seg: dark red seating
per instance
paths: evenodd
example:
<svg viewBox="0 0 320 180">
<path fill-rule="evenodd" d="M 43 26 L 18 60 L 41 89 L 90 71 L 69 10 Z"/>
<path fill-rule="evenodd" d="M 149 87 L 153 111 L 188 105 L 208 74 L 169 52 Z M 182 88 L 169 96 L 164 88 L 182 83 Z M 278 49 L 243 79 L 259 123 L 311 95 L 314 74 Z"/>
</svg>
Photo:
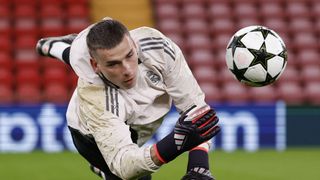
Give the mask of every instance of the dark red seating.
<svg viewBox="0 0 320 180">
<path fill-rule="evenodd" d="M 28 85 L 33 86 L 31 87 L 36 88 L 40 89 L 41 85 L 41 76 L 39 72 L 34 70 L 35 69 L 21 69 L 17 72 L 16 77 L 16 84 L 19 88 L 19 86 Z"/>
<path fill-rule="evenodd" d="M 192 73 L 193 71 L 193 74 L 198 81 L 199 82 L 209 82 L 213 84 L 215 84 L 218 79 L 218 74 L 212 67 L 208 66 L 200 65 L 196 65 L 198 66 L 193 66 Z"/>
<path fill-rule="evenodd" d="M 224 98 L 224 102 L 235 103 L 239 103 L 248 102 L 250 98 L 250 94 L 249 94 L 246 86 L 238 82 L 227 82 L 222 85 L 221 93 Z"/>
<path fill-rule="evenodd" d="M 256 4 L 255 5 L 254 1 L 242 2 L 244 1 L 235 1 L 234 10 L 233 8 L 234 16 L 237 18 L 244 18 L 253 17 L 257 16 L 258 12 L 258 10 Z"/>
<path fill-rule="evenodd" d="M 318 50 L 316 49 L 305 49 L 297 52 L 297 57 L 295 57 L 299 60 L 299 64 L 302 65 L 320 65 L 320 61 L 319 59 L 320 55 Z"/>
<path fill-rule="evenodd" d="M 248 93 L 250 94 L 252 102 L 263 102 L 261 103 L 268 102 L 275 102 L 277 98 L 277 93 L 275 93 L 275 89 L 274 86 L 270 85 L 268 86 L 260 87 L 248 88 Z"/>
<path fill-rule="evenodd" d="M 179 12 L 179 8 L 175 3 L 171 3 L 171 2 L 169 3 L 163 3 L 159 4 L 154 8 L 155 10 L 156 16 L 159 21 L 163 20 L 164 19 L 171 19 L 178 20 L 179 18 L 179 14 L 176 13 Z"/>
<path fill-rule="evenodd" d="M 236 29 L 235 28 L 235 23 L 231 18 L 225 17 L 227 18 L 223 18 L 215 19 L 211 20 L 208 28 L 209 28 L 211 34 L 216 35 L 218 35 L 222 33 L 232 34 L 234 33 Z"/>
<path fill-rule="evenodd" d="M 186 19 L 183 24 L 182 26 L 185 33 L 188 34 L 198 33 L 205 34 L 209 34 L 208 24 L 206 20 L 203 18 L 195 18 L 191 17 L 187 19 Z"/>
<path fill-rule="evenodd" d="M 260 4 L 260 9 L 259 11 L 263 17 L 266 17 L 266 19 L 273 18 L 281 18 L 285 16 L 284 8 L 283 8 L 282 4 L 276 1 L 261 1 Z"/>
<path fill-rule="evenodd" d="M 288 3 L 286 3 L 286 10 L 287 16 L 292 17 L 309 17 L 310 15 L 310 13 L 306 2 L 302 1 L 292 1 L 294 2 L 288 1 Z"/>
<path fill-rule="evenodd" d="M 70 96 L 70 89 L 75 89 L 77 78 L 68 66 L 63 63 L 51 58 L 40 58 L 35 50 L 35 46 L 38 40 L 43 37 L 62 35 L 69 33 L 75 33 L 80 31 L 89 25 L 89 7 L 88 0 L 43 0 L 39 1 L 31 0 L 0 0 L 0 93 L 0 103 L 13 103 L 30 104 L 43 103 L 44 101 L 54 101 L 57 99 L 65 104 Z M 55 84 L 57 88 L 50 87 L 48 84 Z M 56 94 L 49 97 L 44 97 L 49 94 Z M 58 96 L 61 96 L 60 100 Z"/>
<path fill-rule="evenodd" d="M 42 103 L 42 93 L 39 87 L 35 86 L 31 84 L 19 84 L 16 89 L 15 96 L 16 103 L 21 104 L 37 104 Z"/>
<path fill-rule="evenodd" d="M 215 63 L 215 59 L 213 54 L 210 50 L 202 49 L 193 49 L 195 50 L 191 50 L 189 55 L 187 59 L 188 63 L 193 67 L 194 66 L 201 65 L 210 67 L 214 68 Z"/>
<path fill-rule="evenodd" d="M 44 89 L 44 101 L 46 102 L 50 102 L 59 104 L 63 104 L 69 100 L 70 94 L 65 86 L 60 84 L 53 84 L 55 83 L 47 85 Z"/>
<path fill-rule="evenodd" d="M 65 87 L 67 87 L 68 81 L 69 77 L 68 79 L 66 68 L 48 68 L 43 72 L 43 76 L 42 78 L 44 86 L 50 86 L 50 84 L 57 84 L 61 85 Z"/>
<path fill-rule="evenodd" d="M 264 20 L 264 21 L 262 25 L 263 25 L 271 29 L 272 29 L 277 32 L 283 34 L 283 33 L 287 33 L 288 24 L 286 20 L 283 18 L 267 18 L 267 16 Z"/>
<path fill-rule="evenodd" d="M 165 33 L 163 34 L 168 34 L 173 33 L 182 34 L 183 30 L 181 29 L 182 25 L 182 24 L 179 20 L 175 19 L 167 18 L 169 19 L 160 19 L 158 22 L 157 26 L 161 32 Z"/>
<path fill-rule="evenodd" d="M 320 82 L 316 82 L 318 83 L 307 83 L 305 86 L 305 92 L 304 90 L 305 97 L 307 102 L 314 105 L 320 105 Z"/>
<path fill-rule="evenodd" d="M 200 33 L 196 34 L 190 34 L 186 39 L 186 48 L 188 48 L 188 50 L 197 49 L 211 49 L 212 45 L 212 42 L 209 35 L 204 34 Z"/>
<path fill-rule="evenodd" d="M 13 62 L 14 63 L 12 58 L 11 57 L 9 53 L 0 51 L 0 68 L 6 69 L 8 70 L 12 70 L 13 66 Z"/>
<path fill-rule="evenodd" d="M 205 94 L 206 96 L 206 100 L 209 102 L 221 102 L 221 101 L 223 97 L 222 97 L 220 88 L 217 87 L 216 84 L 209 82 L 200 82 L 199 84 L 202 90 Z"/>
<path fill-rule="evenodd" d="M 307 32 L 312 33 L 314 31 L 313 24 L 313 22 L 308 18 L 299 17 L 295 18 L 292 18 L 290 22 L 289 21 L 289 25 L 288 29 L 290 30 L 291 33 L 297 34 L 295 33 Z"/>
<path fill-rule="evenodd" d="M 286 0 L 255 1 L 251 0 L 240 0 L 236 1 L 226 0 L 188 0 L 184 1 L 176 0 L 171 1 L 167 0 L 155 0 L 156 17 L 159 23 L 157 26 L 167 34 L 175 39 L 185 52 L 186 58 L 193 71 L 196 76 L 206 80 L 201 82 L 202 86 L 212 99 L 218 99 L 210 91 L 216 92 L 217 89 L 225 93 L 219 100 L 224 101 L 250 101 L 259 102 L 283 100 L 288 104 L 313 103 L 304 93 L 308 90 L 310 95 L 315 92 L 311 90 L 314 84 L 318 84 L 320 77 L 319 72 L 320 67 L 319 54 L 320 42 L 319 44 L 320 22 L 319 18 L 320 12 L 320 2 L 313 0 L 294 1 Z M 242 87 L 242 84 L 235 79 L 232 74 L 227 68 L 225 60 L 226 46 L 233 34 L 241 28 L 250 25 L 262 25 L 272 29 L 279 34 L 285 43 L 288 51 L 288 61 L 287 66 L 280 78 L 272 85 L 260 88 Z M 208 76 L 203 75 L 198 69 L 202 66 L 206 66 L 214 69 L 218 77 L 208 82 Z M 237 86 L 241 86 L 233 93 L 230 89 L 236 89 Z M 206 70 L 202 72 L 213 73 Z M 168 8 L 160 8 L 161 6 L 168 7 Z"/>
<path fill-rule="evenodd" d="M 209 3 L 207 11 L 208 18 L 211 19 L 211 18 L 214 19 L 223 18 L 227 17 L 232 16 L 233 9 L 231 8 L 230 3 L 226 2 L 228 1 L 214 2 L 214 1 L 211 3 Z"/>
<path fill-rule="evenodd" d="M 15 81 L 13 72 L 11 70 L 3 68 L 4 67 L 0 67 L 0 85 L 2 86 L 6 86 L 12 88 L 13 86 Z M 0 93 L 1 95 L 1 90 Z"/>
<path fill-rule="evenodd" d="M 206 17 L 206 10 L 203 3 L 194 1 L 195 2 L 187 3 L 183 3 L 181 10 L 181 14 L 182 18 L 186 19 L 193 18 L 205 19 Z"/>
<path fill-rule="evenodd" d="M 318 82 L 316 83 L 320 82 L 320 66 L 318 65 L 306 65 L 302 67 L 301 72 L 301 78 L 302 82 Z"/>
<path fill-rule="evenodd" d="M 300 84 L 292 82 L 282 82 L 279 86 L 276 91 L 278 95 L 278 99 L 283 100 L 287 103 L 290 104 L 301 104 L 305 101 L 305 97 L 303 92 L 303 88 Z"/>
<path fill-rule="evenodd" d="M 9 105 L 14 103 L 14 96 L 13 89 L 9 86 L 4 85 L 0 83 L 0 105 Z"/>
<path fill-rule="evenodd" d="M 301 76 L 300 75 L 300 70 L 299 70 L 294 66 L 287 66 L 279 78 L 276 83 L 279 84 L 289 82 L 299 83 L 300 81 Z"/>
</svg>

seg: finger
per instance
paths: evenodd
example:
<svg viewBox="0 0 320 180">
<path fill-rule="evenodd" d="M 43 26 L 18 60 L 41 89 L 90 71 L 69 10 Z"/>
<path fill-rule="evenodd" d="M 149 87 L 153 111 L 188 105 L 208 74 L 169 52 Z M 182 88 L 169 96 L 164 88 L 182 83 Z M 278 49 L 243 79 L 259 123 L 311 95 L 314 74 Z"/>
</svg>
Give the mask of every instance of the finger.
<svg viewBox="0 0 320 180">
<path fill-rule="evenodd" d="M 200 133 L 204 133 L 205 132 L 209 129 L 216 125 L 219 121 L 219 118 L 216 116 L 213 117 L 205 123 L 198 127 L 197 131 Z"/>
<path fill-rule="evenodd" d="M 221 130 L 220 126 L 215 126 L 209 129 L 209 130 L 202 134 L 201 135 L 202 138 L 207 141 L 208 140 L 209 140 L 220 132 Z"/>
<path fill-rule="evenodd" d="M 196 121 L 192 121 L 198 126 L 199 126 L 204 123 L 209 119 L 210 119 L 215 116 L 216 116 L 216 114 L 214 110 L 211 109 L 202 115 L 200 116 L 202 117 L 198 117 Z"/>
<path fill-rule="evenodd" d="M 198 124 L 197 125 L 199 129 L 200 127 L 200 129 L 206 126 L 213 121 L 217 123 L 218 121 L 218 120 L 217 116 L 213 116 L 209 117 L 209 119 L 207 119 L 204 121 Z"/>
</svg>

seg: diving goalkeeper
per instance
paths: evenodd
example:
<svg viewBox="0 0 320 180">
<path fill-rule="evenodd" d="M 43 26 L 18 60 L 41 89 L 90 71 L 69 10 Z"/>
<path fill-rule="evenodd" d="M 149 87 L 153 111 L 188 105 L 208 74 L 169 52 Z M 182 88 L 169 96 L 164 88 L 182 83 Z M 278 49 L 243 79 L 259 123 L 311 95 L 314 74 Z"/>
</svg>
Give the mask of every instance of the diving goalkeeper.
<svg viewBox="0 0 320 180">
<path fill-rule="evenodd" d="M 187 172 L 183 179 L 197 179 L 210 180 L 214 179 L 209 170 L 208 152 L 209 148 L 209 140 L 219 132 L 218 119 L 215 112 L 205 101 L 205 96 L 192 74 L 179 47 L 160 32 L 152 28 L 143 27 L 128 31 L 124 25 L 116 20 L 107 18 L 88 27 L 78 34 L 74 34 L 58 37 L 50 37 L 39 40 L 36 49 L 40 55 L 52 57 L 60 60 L 71 66 L 79 78 L 77 86 L 69 103 L 67 113 L 68 126 L 72 136 L 74 144 L 80 154 L 92 165 L 92 169 L 106 179 L 151 179 L 151 174 L 159 169 L 163 164 L 168 163 L 184 152 L 189 151 L 189 158 Z M 151 137 L 162 123 L 164 117 L 169 111 L 173 103 L 181 115 L 172 132 L 158 142 L 150 146 L 142 146 Z"/>
</svg>

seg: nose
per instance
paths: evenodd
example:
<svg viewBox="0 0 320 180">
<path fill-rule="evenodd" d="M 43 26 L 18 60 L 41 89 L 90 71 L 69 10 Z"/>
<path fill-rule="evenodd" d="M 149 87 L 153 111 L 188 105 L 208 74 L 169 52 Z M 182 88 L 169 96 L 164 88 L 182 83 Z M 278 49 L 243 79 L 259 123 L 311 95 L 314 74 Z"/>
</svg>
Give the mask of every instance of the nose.
<svg viewBox="0 0 320 180">
<path fill-rule="evenodd" d="M 131 64 L 127 62 L 123 62 L 123 73 L 125 76 L 129 76 L 131 73 L 132 69 Z"/>
</svg>

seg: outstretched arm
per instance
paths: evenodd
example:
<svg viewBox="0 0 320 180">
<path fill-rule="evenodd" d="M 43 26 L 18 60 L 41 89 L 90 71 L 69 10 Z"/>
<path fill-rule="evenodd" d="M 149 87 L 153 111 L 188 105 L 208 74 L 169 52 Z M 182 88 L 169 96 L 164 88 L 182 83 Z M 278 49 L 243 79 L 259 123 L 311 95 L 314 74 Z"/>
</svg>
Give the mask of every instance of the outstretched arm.
<svg viewBox="0 0 320 180">
<path fill-rule="evenodd" d="M 194 105 L 201 106 L 206 105 L 205 99 L 205 95 L 202 91 L 191 71 L 179 47 L 173 42 L 168 39 L 166 40 L 170 45 L 171 49 L 173 50 L 175 59 L 172 61 L 169 57 L 166 61 L 165 76 L 165 81 L 168 88 L 167 90 L 170 95 L 173 99 L 176 106 L 178 110 L 183 111 L 191 104 L 196 104 Z M 209 145 L 204 144 L 194 149 L 189 152 L 189 158 L 187 171 L 189 172 L 193 169 L 204 169 L 209 173 L 209 162 L 208 155 Z"/>
</svg>

